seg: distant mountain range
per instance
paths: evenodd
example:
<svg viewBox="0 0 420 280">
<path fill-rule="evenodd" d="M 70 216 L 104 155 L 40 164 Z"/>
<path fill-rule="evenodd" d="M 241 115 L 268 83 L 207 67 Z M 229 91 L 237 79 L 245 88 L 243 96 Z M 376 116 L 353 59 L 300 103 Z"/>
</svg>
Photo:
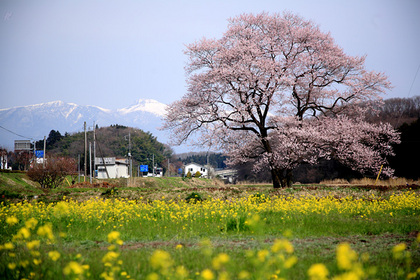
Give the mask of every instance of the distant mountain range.
<svg viewBox="0 0 420 280">
<path fill-rule="evenodd" d="M 125 108 L 114 110 L 106 109 L 95 106 L 85 106 L 57 101 L 40 104 L 4 109 L 0 109 L 0 146 L 13 150 L 14 140 L 23 140 L 30 138 L 33 140 L 40 140 L 47 136 L 51 130 L 58 130 L 63 136 L 66 132 L 70 133 L 83 131 L 84 122 L 86 122 L 88 127 L 92 128 L 94 124 L 100 127 L 108 126 L 112 124 L 116 124 L 138 128 L 144 131 L 152 133 L 162 143 L 167 143 L 168 137 L 166 132 L 159 131 L 158 129 L 162 124 L 162 118 L 165 114 L 167 105 L 151 99 L 140 99 L 134 104 Z"/>
</svg>

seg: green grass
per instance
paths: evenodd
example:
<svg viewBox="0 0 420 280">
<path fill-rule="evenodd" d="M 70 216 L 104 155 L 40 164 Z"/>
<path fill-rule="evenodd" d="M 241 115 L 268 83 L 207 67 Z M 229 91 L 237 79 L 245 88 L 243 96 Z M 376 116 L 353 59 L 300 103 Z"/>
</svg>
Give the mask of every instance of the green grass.
<svg viewBox="0 0 420 280">
<path fill-rule="evenodd" d="M 116 190 L 112 194 L 108 192 L 111 188 L 102 185 L 69 187 L 64 186 L 45 192 L 26 182 L 23 174 L 0 174 L 0 180 L 10 182 L 5 184 L 0 183 L 0 191 L 8 191 L 17 197 L 5 197 L 0 212 L 0 246 L 12 241 L 17 247 L 12 251 L 0 250 L 0 279 L 30 278 L 35 279 L 72 279 L 72 275 L 65 275 L 64 268 L 72 261 L 82 265 L 89 265 L 89 274 L 73 275 L 80 278 L 103 279 L 101 275 L 107 268 L 102 260 L 109 250 L 108 233 L 117 230 L 125 244 L 117 250 L 123 263 L 111 265 L 126 272 L 134 279 L 145 279 L 153 273 L 161 274 L 161 279 L 174 279 L 176 267 L 183 265 L 189 272 L 187 279 L 204 279 L 199 275 L 206 269 L 211 269 L 218 278 L 224 270 L 230 273 L 229 279 L 237 279 L 242 271 L 248 271 L 251 279 L 275 279 L 273 275 L 280 269 L 279 275 L 288 279 L 308 279 L 307 271 L 314 263 L 324 263 L 332 276 L 345 272 L 337 267 L 336 247 L 346 241 L 360 256 L 367 254 L 369 259 L 362 263 L 366 272 L 375 267 L 377 272 L 368 279 L 406 279 L 408 272 L 413 272 L 420 267 L 420 252 L 416 240 L 420 227 L 419 211 L 420 207 L 419 190 L 399 189 L 384 190 L 325 186 L 295 186 L 290 189 L 275 190 L 267 185 L 222 185 L 218 182 L 200 179 L 186 180 L 179 178 L 149 178 L 137 179 L 130 185 L 122 179 L 108 182 Z M 38 227 L 50 223 L 57 240 L 52 244 L 34 230 L 29 240 L 41 240 L 38 257 L 22 243 L 11 239 L 31 216 L 38 220 Z M 273 252 L 263 263 L 258 263 L 258 254 L 266 250 L 270 251 L 275 240 L 284 238 L 290 240 L 298 261 L 292 268 L 286 269 Z M 169 253 L 173 261 L 170 274 L 162 277 L 162 270 L 153 267 L 149 259 L 158 249 Z M 411 256 L 400 259 L 394 259 L 392 248 L 401 243 L 405 243 Z M 230 260 L 221 271 L 214 268 L 214 260 L 219 253 L 228 253 Z M 221 204 L 222 213 L 212 214 L 213 208 L 206 206 L 208 201 L 232 201 L 232 204 Z M 284 208 L 269 207 L 271 199 L 280 196 L 279 203 L 290 201 L 294 207 Z M 197 193 L 204 199 L 203 203 L 189 204 L 184 201 L 193 193 Z M 7 265 L 26 261 L 30 263 L 27 267 L 11 270 Z M 26 200 L 28 210 L 16 211 L 14 203 Z M 56 262 L 50 259 L 47 253 L 56 250 L 62 255 Z M 6 218 L 15 215 L 19 221 L 16 225 L 6 224 Z M 210 256 L 202 244 L 206 238 L 212 243 Z M 253 202 L 235 203 L 245 197 L 254 196 Z M 179 221 L 170 215 L 181 216 L 185 214 L 190 215 L 185 220 Z M 336 209 L 324 200 L 328 196 L 337 205 Z M 390 206 L 382 210 L 375 208 L 382 203 Z M 75 202 L 60 204 L 62 199 L 70 199 Z M 309 197 L 315 197 L 307 205 L 303 202 Z M 38 265 L 34 264 L 34 259 L 43 261 Z M 409 270 L 405 265 L 409 259 L 411 263 Z M 354 205 L 340 210 L 342 205 Z M 134 202 L 120 201 L 121 197 Z M 35 201 L 32 194 L 40 195 Z M 319 207 L 318 203 L 325 203 L 325 207 Z M 127 279 L 120 275 L 115 279 Z M 398 275 L 400 269 L 404 274 Z M 286 259 L 289 255 L 283 252 Z M 134 205 L 131 209 L 129 203 Z"/>
</svg>

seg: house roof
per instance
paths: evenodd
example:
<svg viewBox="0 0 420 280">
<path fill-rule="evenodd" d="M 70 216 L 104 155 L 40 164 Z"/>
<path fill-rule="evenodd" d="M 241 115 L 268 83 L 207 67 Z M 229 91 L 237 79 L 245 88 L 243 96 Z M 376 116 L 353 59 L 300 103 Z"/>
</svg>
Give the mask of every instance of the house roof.
<svg viewBox="0 0 420 280">
<path fill-rule="evenodd" d="M 190 165 L 194 165 L 199 167 L 203 167 L 203 168 L 206 166 L 199 164 L 198 164 L 194 162 L 189 162 L 191 163 L 185 164 L 185 168 L 186 167 Z"/>
</svg>

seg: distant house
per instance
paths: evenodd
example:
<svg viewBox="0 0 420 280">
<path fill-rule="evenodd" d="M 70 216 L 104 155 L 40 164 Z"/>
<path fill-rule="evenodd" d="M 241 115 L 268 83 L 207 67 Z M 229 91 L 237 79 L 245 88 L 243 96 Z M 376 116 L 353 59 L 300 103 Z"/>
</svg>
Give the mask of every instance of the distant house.
<svg viewBox="0 0 420 280">
<path fill-rule="evenodd" d="M 233 169 L 222 169 L 214 171 L 214 175 L 218 178 L 219 178 L 223 180 L 227 183 L 236 183 L 237 177 L 237 170 Z"/>
<path fill-rule="evenodd" d="M 129 176 L 129 164 L 128 159 L 122 158 L 118 159 L 114 157 L 107 157 L 105 158 L 95 158 L 95 165 L 97 169 L 97 174 L 96 178 L 100 179 L 117 178 L 128 178 Z"/>
<path fill-rule="evenodd" d="M 204 166 L 203 166 L 193 162 L 186 165 L 185 166 L 184 172 L 185 176 L 189 171 L 193 177 L 197 172 L 198 170 L 201 174 L 201 178 L 202 177 L 208 178 L 208 168 Z"/>
</svg>

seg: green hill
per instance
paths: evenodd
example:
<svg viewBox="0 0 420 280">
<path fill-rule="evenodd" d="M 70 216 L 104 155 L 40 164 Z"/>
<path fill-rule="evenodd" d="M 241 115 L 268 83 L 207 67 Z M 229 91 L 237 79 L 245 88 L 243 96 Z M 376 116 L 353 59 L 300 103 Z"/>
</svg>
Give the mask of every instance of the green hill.
<svg viewBox="0 0 420 280">
<path fill-rule="evenodd" d="M 145 132 L 139 129 L 118 125 L 112 125 L 95 129 L 96 141 L 96 157 L 127 157 L 130 150 L 129 139 L 131 143 L 131 153 L 134 166 L 141 164 L 146 164 L 151 166 L 154 156 L 154 162 L 159 166 L 164 167 L 165 160 L 171 157 L 173 152 L 170 147 L 159 142 L 156 137 L 149 132 Z M 77 159 L 80 154 L 82 167 L 84 163 L 85 145 L 84 131 L 72 134 L 67 133 L 63 136 L 58 131 L 52 130 L 48 136 L 46 149 L 48 154 L 67 156 Z M 88 131 L 87 136 L 88 148 L 90 143 L 92 143 L 92 154 L 94 138 L 93 131 Z M 43 141 L 37 141 L 37 149 L 42 149 L 43 145 Z"/>
</svg>

